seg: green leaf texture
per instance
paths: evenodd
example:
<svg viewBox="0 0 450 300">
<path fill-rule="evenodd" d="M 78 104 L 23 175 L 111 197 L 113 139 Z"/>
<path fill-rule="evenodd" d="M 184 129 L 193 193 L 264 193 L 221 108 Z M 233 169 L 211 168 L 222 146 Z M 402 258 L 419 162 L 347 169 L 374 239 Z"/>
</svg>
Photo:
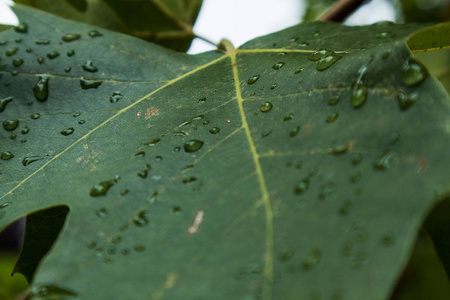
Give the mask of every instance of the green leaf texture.
<svg viewBox="0 0 450 300">
<path fill-rule="evenodd" d="M 388 299 L 410 255 L 411 248 L 422 221 L 433 206 L 449 192 L 449 98 L 443 88 L 412 56 L 404 41 L 420 26 L 382 23 L 367 27 L 349 27 L 328 23 L 303 24 L 251 41 L 236 50 L 210 52 L 194 56 L 170 51 L 141 40 L 70 21 L 19 6 L 15 10 L 26 25 L 0 34 L 2 62 L 0 97 L 5 105 L 0 117 L 4 128 L 0 130 L 0 224 L 2 228 L 18 218 L 39 211 L 28 224 L 24 253 L 16 270 L 29 274 L 23 262 L 34 261 L 27 246 L 39 244 L 39 231 L 46 231 L 49 225 L 36 226 L 40 222 L 59 224 L 58 216 L 68 215 L 57 239 L 32 276 L 32 299 L 42 299 L 254 299 Z M 50 244 L 52 231 L 42 234 L 41 244 Z M 61 36 L 80 33 L 80 39 L 67 42 Z"/>
<path fill-rule="evenodd" d="M 202 0 L 61 0 L 57 1 L 49 0 L 16 0 L 16 2 L 26 4 L 63 17 L 72 20 L 83 22 L 136 36 L 145 40 L 155 43 L 180 51 L 187 51 L 192 41 L 195 36 L 192 30 L 202 4 Z"/>
</svg>

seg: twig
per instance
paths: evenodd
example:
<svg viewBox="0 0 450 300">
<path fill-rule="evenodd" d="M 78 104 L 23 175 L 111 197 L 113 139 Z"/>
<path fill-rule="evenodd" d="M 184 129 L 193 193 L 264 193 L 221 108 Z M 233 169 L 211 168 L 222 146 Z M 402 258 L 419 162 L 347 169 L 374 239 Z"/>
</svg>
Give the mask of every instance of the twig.
<svg viewBox="0 0 450 300">
<path fill-rule="evenodd" d="M 325 21 L 342 22 L 350 15 L 354 12 L 366 1 L 364 0 L 340 0 L 327 11 L 318 18 L 318 20 Z"/>
</svg>

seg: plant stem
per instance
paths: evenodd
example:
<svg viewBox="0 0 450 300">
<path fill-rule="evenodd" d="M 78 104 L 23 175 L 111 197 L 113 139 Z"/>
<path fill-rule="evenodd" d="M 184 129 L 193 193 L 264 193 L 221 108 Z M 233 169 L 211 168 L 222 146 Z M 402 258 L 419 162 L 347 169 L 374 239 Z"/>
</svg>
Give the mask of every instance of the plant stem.
<svg viewBox="0 0 450 300">
<path fill-rule="evenodd" d="M 343 21 L 360 7 L 366 0 L 340 0 L 327 11 L 318 18 L 318 20 L 325 21 L 341 22 Z"/>
<path fill-rule="evenodd" d="M 218 48 L 220 47 L 215 43 L 206 38 L 201 36 L 195 35 L 195 38 L 197 38 L 206 42 Z"/>
</svg>

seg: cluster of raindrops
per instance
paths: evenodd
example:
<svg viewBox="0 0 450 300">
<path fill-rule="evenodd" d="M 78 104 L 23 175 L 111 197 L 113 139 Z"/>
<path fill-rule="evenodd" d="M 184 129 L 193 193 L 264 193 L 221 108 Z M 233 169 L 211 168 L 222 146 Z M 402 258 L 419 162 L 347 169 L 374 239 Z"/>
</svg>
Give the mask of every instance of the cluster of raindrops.
<svg viewBox="0 0 450 300">
<path fill-rule="evenodd" d="M 319 71 L 323 71 L 327 69 L 337 62 L 337 61 L 341 59 L 342 57 L 341 55 L 337 54 L 333 51 L 328 49 L 322 49 L 315 51 L 308 59 L 316 62 L 316 69 Z"/>
</svg>

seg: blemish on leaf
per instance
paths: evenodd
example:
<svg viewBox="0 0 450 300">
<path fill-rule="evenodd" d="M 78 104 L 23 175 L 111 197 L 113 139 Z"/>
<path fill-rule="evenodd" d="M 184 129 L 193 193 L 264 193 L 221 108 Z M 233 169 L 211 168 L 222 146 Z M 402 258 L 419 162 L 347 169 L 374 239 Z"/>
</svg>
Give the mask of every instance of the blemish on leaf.
<svg viewBox="0 0 450 300">
<path fill-rule="evenodd" d="M 204 210 L 200 210 L 195 217 L 193 225 L 188 228 L 188 233 L 190 234 L 194 234 L 198 232 L 199 226 L 203 221 L 204 214 Z"/>
<path fill-rule="evenodd" d="M 147 120 L 154 116 L 158 116 L 159 114 L 159 109 L 155 107 L 150 107 L 149 109 L 148 107 L 145 115 L 145 119 Z"/>
</svg>

